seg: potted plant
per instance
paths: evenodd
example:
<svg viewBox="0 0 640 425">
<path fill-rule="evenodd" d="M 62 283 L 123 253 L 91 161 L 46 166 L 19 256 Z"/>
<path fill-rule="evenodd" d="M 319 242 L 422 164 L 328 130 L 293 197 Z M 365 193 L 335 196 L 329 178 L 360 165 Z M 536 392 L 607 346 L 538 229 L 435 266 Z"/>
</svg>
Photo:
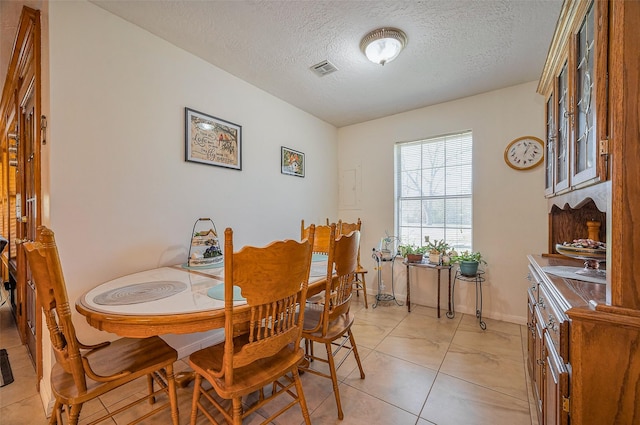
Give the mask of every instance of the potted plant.
<svg viewBox="0 0 640 425">
<path fill-rule="evenodd" d="M 459 254 L 455 255 L 451 257 L 452 263 L 459 263 L 460 273 L 465 276 L 475 276 L 477 273 L 479 264 L 481 263 L 486 265 L 487 264 L 479 251 L 473 252 L 467 250 Z"/>
<path fill-rule="evenodd" d="M 399 245 L 398 250 L 401 256 L 405 257 L 408 262 L 421 262 L 424 254 L 427 250 L 427 247 L 423 246 L 409 245 Z"/>
<path fill-rule="evenodd" d="M 430 241 L 429 236 L 425 236 L 426 247 L 429 253 L 429 263 L 439 264 L 438 265 L 442 263 L 442 256 L 452 248 L 446 243 L 444 239 L 440 240 L 435 239 L 432 241 Z"/>
<path fill-rule="evenodd" d="M 449 249 L 449 250 L 443 253 L 442 254 L 441 259 L 442 265 L 448 266 L 452 264 L 452 260 L 451 259 L 455 256 L 457 256 L 457 252 L 453 249 Z"/>
</svg>

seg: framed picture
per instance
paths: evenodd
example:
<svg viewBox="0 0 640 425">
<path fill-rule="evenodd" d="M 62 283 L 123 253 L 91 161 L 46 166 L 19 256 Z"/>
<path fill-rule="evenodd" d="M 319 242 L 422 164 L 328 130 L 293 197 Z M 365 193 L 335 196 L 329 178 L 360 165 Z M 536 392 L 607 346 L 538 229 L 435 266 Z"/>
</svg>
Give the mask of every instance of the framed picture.
<svg viewBox="0 0 640 425">
<path fill-rule="evenodd" d="M 185 107 L 185 161 L 196 162 L 234 169 L 241 170 L 242 137 L 242 127 L 236 124 Z"/>
<path fill-rule="evenodd" d="M 305 154 L 291 149 L 283 146 L 281 149 L 281 170 L 282 174 L 293 175 L 293 176 L 304 177 L 305 175 Z"/>
</svg>

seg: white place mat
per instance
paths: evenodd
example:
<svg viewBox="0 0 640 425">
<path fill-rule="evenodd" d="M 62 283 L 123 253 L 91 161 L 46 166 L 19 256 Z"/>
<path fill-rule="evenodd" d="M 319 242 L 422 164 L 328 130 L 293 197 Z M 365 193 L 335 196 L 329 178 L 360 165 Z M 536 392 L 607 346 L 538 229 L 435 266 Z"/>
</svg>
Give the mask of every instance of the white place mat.
<svg viewBox="0 0 640 425">
<path fill-rule="evenodd" d="M 576 272 L 584 269 L 580 267 L 560 266 L 548 266 L 541 268 L 544 272 L 565 278 L 583 281 L 600 284 L 606 284 L 606 276 L 598 277 L 586 275 L 578 274 Z"/>
<path fill-rule="evenodd" d="M 177 281 L 154 281 L 134 284 L 110 290 L 94 297 L 93 302 L 100 305 L 127 305 L 143 303 L 163 299 L 179 293 L 183 291 L 187 288 L 187 284 Z"/>
</svg>

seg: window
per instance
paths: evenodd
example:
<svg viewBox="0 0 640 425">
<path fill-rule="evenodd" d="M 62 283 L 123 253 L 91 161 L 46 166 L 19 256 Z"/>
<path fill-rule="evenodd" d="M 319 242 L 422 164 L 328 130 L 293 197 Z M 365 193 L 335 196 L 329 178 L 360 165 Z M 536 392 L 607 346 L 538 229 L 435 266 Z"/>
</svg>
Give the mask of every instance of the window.
<svg viewBox="0 0 640 425">
<path fill-rule="evenodd" d="M 395 185 L 396 233 L 403 244 L 423 245 L 426 235 L 431 241 L 443 239 L 458 251 L 472 250 L 472 132 L 442 136 L 418 141 L 397 143 L 395 147 Z"/>
</svg>

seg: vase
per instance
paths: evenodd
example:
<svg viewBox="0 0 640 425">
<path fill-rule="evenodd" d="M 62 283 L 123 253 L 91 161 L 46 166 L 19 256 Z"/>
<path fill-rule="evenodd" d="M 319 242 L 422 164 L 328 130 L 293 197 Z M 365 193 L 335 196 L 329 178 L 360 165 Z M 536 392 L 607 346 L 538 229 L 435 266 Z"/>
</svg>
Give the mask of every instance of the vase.
<svg viewBox="0 0 640 425">
<path fill-rule="evenodd" d="M 440 253 L 429 253 L 429 262 L 433 264 L 440 265 L 441 259 Z"/>
<path fill-rule="evenodd" d="M 467 276 L 474 276 L 477 274 L 479 263 L 474 261 L 461 261 L 459 266 L 460 272 L 462 275 Z"/>
<path fill-rule="evenodd" d="M 418 263 L 422 261 L 423 257 L 423 255 L 421 254 L 407 254 L 406 256 L 407 262 L 416 263 Z"/>
</svg>

